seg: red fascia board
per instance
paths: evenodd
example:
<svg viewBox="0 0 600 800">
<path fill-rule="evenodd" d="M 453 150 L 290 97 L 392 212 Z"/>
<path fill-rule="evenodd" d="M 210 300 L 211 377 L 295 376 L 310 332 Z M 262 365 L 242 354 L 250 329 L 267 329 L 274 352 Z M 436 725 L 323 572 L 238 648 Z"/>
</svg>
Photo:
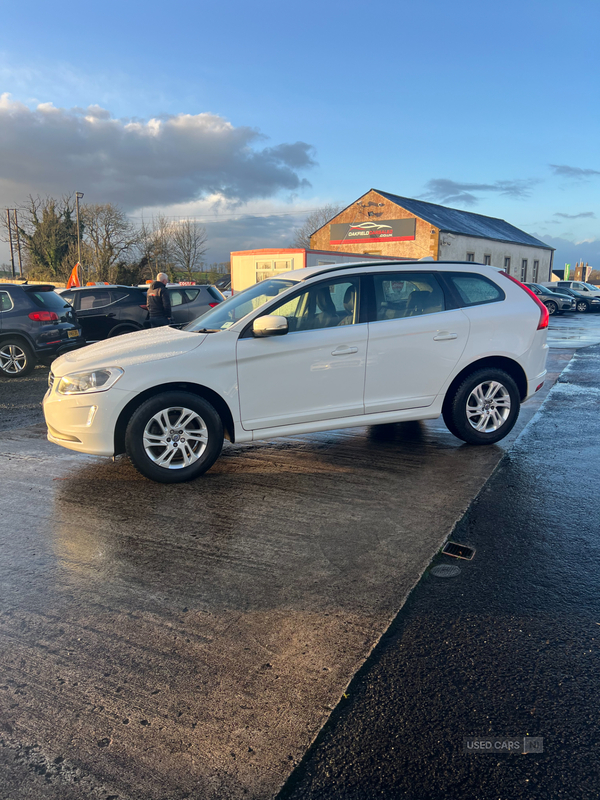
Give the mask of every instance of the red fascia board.
<svg viewBox="0 0 600 800">
<path fill-rule="evenodd" d="M 302 248 L 266 248 L 264 249 L 259 249 L 239 251 L 231 251 L 230 255 L 233 256 L 256 255 L 291 254 L 299 254 L 307 252 Z"/>
</svg>

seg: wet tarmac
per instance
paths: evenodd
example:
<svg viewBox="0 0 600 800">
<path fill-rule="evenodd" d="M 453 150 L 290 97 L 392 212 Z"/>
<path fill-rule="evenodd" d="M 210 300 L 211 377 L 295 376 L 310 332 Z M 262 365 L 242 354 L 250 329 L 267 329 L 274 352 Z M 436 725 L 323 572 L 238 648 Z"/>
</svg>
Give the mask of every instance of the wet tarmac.
<svg viewBox="0 0 600 800">
<path fill-rule="evenodd" d="M 600 397 L 600 346 L 578 351 L 539 412 L 510 450 L 454 532 L 451 539 L 476 549 L 471 562 L 438 555 L 360 674 L 355 679 L 309 755 L 294 774 L 278 800 L 369 800 L 375 797 L 391 800 L 545 799 L 588 800 L 600 796 L 600 727 L 596 699 L 600 659 L 600 526 L 596 482 L 600 451 L 598 412 Z M 463 752 L 465 737 L 492 740 L 492 750 Z M 458 567 L 458 574 L 450 578 L 435 577 L 436 566 Z M 502 741 L 520 742 L 521 751 L 502 749 Z M 524 736 L 529 744 L 543 751 L 523 754 Z"/>
<path fill-rule="evenodd" d="M 225 448 L 223 456 L 205 477 L 188 485 L 160 486 L 144 480 L 127 461 L 82 456 L 47 443 L 42 424 L 4 430 L 0 452 L 3 473 L 0 584 L 0 798 L 146 800 L 273 797 L 305 753 L 457 520 L 460 519 L 543 399 L 543 394 L 524 406 L 517 428 L 500 446 L 472 449 L 450 435 L 441 421 L 349 430 Z M 43 394 L 45 375 L 38 368 L 20 398 L 30 421 L 36 392 Z M 553 354 L 545 392 L 572 356 L 572 348 Z M 11 383 L 9 427 L 19 415 L 18 380 Z M 0 386 L 4 404 L 6 380 Z"/>
</svg>

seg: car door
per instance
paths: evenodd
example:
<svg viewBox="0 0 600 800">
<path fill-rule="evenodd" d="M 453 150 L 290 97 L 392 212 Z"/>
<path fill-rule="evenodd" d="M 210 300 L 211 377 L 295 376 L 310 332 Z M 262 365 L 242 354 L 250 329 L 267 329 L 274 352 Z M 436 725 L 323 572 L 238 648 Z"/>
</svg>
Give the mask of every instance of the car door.
<svg viewBox="0 0 600 800">
<path fill-rule="evenodd" d="M 105 287 L 97 287 L 74 293 L 76 316 L 82 327 L 87 342 L 105 339 L 114 325 L 116 318 L 116 311 L 111 306 L 111 298 L 109 290 Z"/>
<path fill-rule="evenodd" d="M 379 413 L 431 405 L 464 351 L 468 339 L 470 323 L 460 308 L 447 308 L 448 303 L 440 282 L 433 273 L 399 273 L 384 273 L 373 276 L 374 305 L 368 326 L 369 332 L 365 392 L 365 413 Z"/>
<path fill-rule="evenodd" d="M 250 327 L 239 339 L 237 345 L 237 364 L 241 421 L 246 431 L 364 414 L 363 396 L 368 332 L 366 323 L 359 323 L 360 303 L 360 283 L 358 277 L 345 277 L 321 282 L 299 291 L 291 298 L 268 310 L 269 314 L 284 316 L 288 319 L 288 334 L 254 339 Z"/>
</svg>

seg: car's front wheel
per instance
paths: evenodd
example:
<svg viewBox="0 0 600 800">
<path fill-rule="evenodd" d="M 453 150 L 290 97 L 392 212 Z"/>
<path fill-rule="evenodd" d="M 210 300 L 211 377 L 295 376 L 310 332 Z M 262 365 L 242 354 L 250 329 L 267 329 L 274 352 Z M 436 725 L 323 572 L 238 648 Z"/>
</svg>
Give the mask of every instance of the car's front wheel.
<svg viewBox="0 0 600 800">
<path fill-rule="evenodd" d="M 558 310 L 558 308 L 557 304 L 553 301 L 548 301 L 545 305 L 547 306 L 548 312 L 551 316 L 556 314 Z"/>
<path fill-rule="evenodd" d="M 581 301 L 577 301 L 576 308 L 577 312 L 583 313 L 587 312 L 589 308 L 587 301 L 583 300 Z"/>
<path fill-rule="evenodd" d="M 36 365 L 36 360 L 30 347 L 25 343 L 18 339 L 5 339 L 0 344 L 0 373 L 6 377 L 23 377 L 31 373 Z"/>
<path fill-rule="evenodd" d="M 466 377 L 450 396 L 446 398 L 443 409 L 444 420 L 449 430 L 457 437 L 470 444 L 492 444 L 504 438 L 512 429 L 518 417 L 520 406 L 520 394 L 515 382 L 509 374 L 499 369 L 492 368 L 478 370 Z"/>
<path fill-rule="evenodd" d="M 221 418 L 212 405 L 202 398 L 188 392 L 165 392 L 147 400 L 133 413 L 126 430 L 125 442 L 127 454 L 137 469 L 145 476 L 157 482 L 168 483 L 182 482 L 194 479 L 208 470 L 219 456 L 223 443 L 223 426 Z"/>
</svg>

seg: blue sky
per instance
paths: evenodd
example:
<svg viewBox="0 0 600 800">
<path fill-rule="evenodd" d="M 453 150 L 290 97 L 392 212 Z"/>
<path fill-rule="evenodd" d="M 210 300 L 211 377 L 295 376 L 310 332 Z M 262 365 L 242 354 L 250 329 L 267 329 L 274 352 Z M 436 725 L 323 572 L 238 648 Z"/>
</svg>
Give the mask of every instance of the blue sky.
<svg viewBox="0 0 600 800">
<path fill-rule="evenodd" d="M 171 216 L 195 216 L 208 226 L 209 261 L 227 260 L 229 249 L 287 245 L 304 212 L 333 201 L 347 205 L 371 187 L 501 217 L 558 247 L 557 263 L 585 258 L 600 268 L 600 179 L 597 32 L 600 15 L 598 0 L 488 3 L 477 0 L 359 3 L 328 2 L 197 3 L 109 2 L 98 4 L 30 2 L 3 6 L 3 28 L 11 32 L 0 44 L 0 207 L 19 205 L 29 193 L 62 195 L 79 189 L 90 202 L 118 202 L 136 219 L 160 211 Z"/>
</svg>

